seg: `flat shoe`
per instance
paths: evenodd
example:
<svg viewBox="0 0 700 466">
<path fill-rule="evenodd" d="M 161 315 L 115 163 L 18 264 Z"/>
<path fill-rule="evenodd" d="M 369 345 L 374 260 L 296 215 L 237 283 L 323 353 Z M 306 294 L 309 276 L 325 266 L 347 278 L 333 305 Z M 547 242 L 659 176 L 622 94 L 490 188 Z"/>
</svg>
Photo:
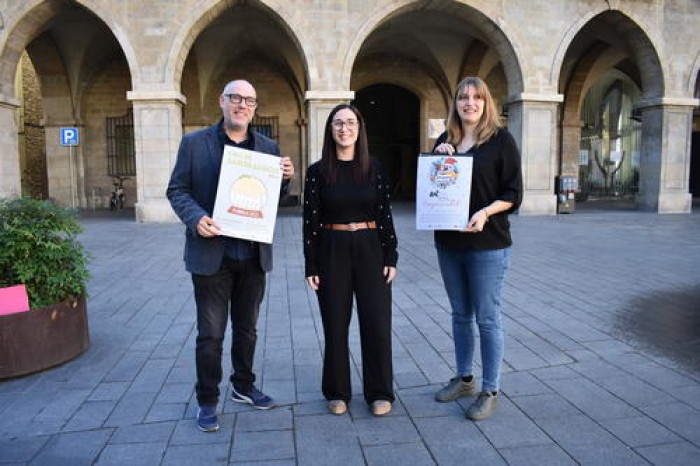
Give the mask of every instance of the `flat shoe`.
<svg viewBox="0 0 700 466">
<path fill-rule="evenodd" d="M 328 402 L 328 408 L 329 412 L 335 415 L 341 415 L 347 412 L 347 404 L 342 400 L 332 400 Z"/>
<path fill-rule="evenodd" d="M 391 412 L 392 408 L 391 402 L 383 400 L 379 400 L 372 403 L 372 414 L 375 416 L 383 416 Z"/>
</svg>

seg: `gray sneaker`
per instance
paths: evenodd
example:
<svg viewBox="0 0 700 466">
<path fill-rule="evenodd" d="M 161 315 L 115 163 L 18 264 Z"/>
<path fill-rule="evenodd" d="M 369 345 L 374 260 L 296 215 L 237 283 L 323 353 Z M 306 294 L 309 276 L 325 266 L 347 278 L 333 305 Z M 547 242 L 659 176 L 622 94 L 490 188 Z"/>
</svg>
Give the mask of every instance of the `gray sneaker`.
<svg viewBox="0 0 700 466">
<path fill-rule="evenodd" d="M 491 416 L 496 409 L 498 404 L 498 393 L 495 394 L 489 391 L 482 391 L 475 402 L 468 408 L 465 415 L 469 419 L 476 421 L 485 419 Z"/>
<path fill-rule="evenodd" d="M 435 400 L 439 402 L 446 402 L 453 401 L 459 398 L 473 396 L 476 394 L 476 387 L 474 378 L 469 382 L 465 382 L 458 376 L 451 379 L 447 385 L 435 393 Z"/>
</svg>

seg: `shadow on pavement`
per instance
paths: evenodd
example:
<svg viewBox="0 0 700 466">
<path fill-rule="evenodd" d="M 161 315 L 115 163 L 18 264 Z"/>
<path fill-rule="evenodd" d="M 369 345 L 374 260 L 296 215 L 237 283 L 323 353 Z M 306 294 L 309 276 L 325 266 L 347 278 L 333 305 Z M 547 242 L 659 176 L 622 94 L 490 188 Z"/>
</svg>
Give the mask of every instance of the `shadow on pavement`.
<svg viewBox="0 0 700 466">
<path fill-rule="evenodd" d="M 616 328 L 626 340 L 631 340 L 640 344 L 652 351 L 669 358 L 678 364 L 691 371 L 700 372 L 700 285 L 683 290 L 675 290 L 637 298 L 631 301 L 626 309 L 619 313 L 619 318 Z"/>
</svg>

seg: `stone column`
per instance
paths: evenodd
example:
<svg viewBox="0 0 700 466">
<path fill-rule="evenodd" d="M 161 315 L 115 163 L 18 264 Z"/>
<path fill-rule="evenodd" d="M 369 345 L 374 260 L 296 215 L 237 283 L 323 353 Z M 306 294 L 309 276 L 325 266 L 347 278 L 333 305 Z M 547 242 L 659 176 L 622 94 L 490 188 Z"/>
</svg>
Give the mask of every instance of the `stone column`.
<svg viewBox="0 0 700 466">
<path fill-rule="evenodd" d="M 18 197 L 21 193 L 21 179 L 19 153 L 17 119 L 17 110 L 21 104 L 16 99 L 0 94 L 0 197 Z"/>
<path fill-rule="evenodd" d="M 355 96 L 354 91 L 308 91 L 305 96 L 307 104 L 307 109 L 309 118 L 308 133 L 308 158 L 306 166 L 308 166 L 320 159 L 322 150 L 325 125 L 327 119 L 332 109 L 338 104 L 351 102 Z"/>
<path fill-rule="evenodd" d="M 636 199 L 640 209 L 654 211 L 661 213 L 690 213 L 692 206 L 692 197 L 689 190 L 693 108 L 698 105 L 698 99 L 681 99 L 662 98 L 652 101 L 644 101 L 639 104 L 642 114 L 642 130 L 640 172 L 640 189 Z"/>
<path fill-rule="evenodd" d="M 136 221 L 178 221 L 167 200 L 165 193 L 171 172 L 176 160 L 178 146 L 182 137 L 182 107 L 187 99 L 178 91 L 129 91 L 126 98 L 133 103 L 135 149 L 136 155 L 136 181 L 137 201 L 135 205 Z"/>
<path fill-rule="evenodd" d="M 522 94 L 508 103 L 509 128 L 521 150 L 524 193 L 523 200 L 519 213 L 526 215 L 539 214 L 552 215 L 556 213 L 556 197 L 554 191 L 555 178 L 558 174 L 557 131 L 557 124 L 558 106 L 564 100 L 562 95 L 544 95 Z"/>
<path fill-rule="evenodd" d="M 84 153 L 85 129 L 84 125 L 77 125 L 74 120 L 68 121 L 58 121 L 54 119 L 46 123 L 45 127 L 46 159 L 49 198 L 63 206 L 78 208 L 84 208 L 88 207 L 85 189 L 85 172 Z M 61 127 L 78 127 L 80 136 L 78 146 L 62 146 L 60 140 L 60 131 Z"/>
<path fill-rule="evenodd" d="M 578 180 L 580 169 L 581 123 L 577 117 L 574 121 L 563 121 L 561 129 L 561 159 L 560 174 L 566 176 L 575 176 Z"/>
</svg>

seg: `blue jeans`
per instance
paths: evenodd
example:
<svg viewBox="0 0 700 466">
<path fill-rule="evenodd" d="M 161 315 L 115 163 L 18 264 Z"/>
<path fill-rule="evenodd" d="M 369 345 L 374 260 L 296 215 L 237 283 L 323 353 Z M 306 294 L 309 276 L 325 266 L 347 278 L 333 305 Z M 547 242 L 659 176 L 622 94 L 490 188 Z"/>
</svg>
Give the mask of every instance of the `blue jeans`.
<svg viewBox="0 0 700 466">
<path fill-rule="evenodd" d="M 482 390 L 499 391 L 500 377 L 500 368 L 504 350 L 504 338 L 501 314 L 502 295 L 505 272 L 510 262 L 510 248 L 491 250 L 456 250 L 436 243 L 439 263 L 443 280 L 452 309 L 452 319 L 457 375 L 462 376 L 472 375 L 475 342 L 474 323 L 478 325 L 482 360 Z"/>
</svg>

